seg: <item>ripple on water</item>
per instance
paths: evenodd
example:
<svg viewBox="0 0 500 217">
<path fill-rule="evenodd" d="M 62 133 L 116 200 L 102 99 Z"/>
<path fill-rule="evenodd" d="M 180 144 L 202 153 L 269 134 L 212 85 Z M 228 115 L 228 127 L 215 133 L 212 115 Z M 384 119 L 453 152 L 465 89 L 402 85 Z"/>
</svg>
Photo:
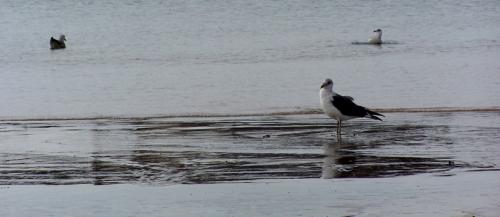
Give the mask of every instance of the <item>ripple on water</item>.
<svg viewBox="0 0 500 217">
<path fill-rule="evenodd" d="M 490 124 L 492 119 L 499 119 L 498 113 L 483 113 L 479 115 L 470 115 L 464 120 L 460 114 L 426 113 L 389 113 L 384 122 L 358 120 L 348 122 L 344 129 L 343 142 L 335 141 L 333 121 L 318 115 L 188 118 L 174 120 L 167 118 L 132 120 L 97 120 L 95 124 L 91 121 L 71 120 L 51 121 L 47 123 L 25 123 L 17 125 L 6 123 L 11 130 L 1 132 L 6 151 L 0 155 L 0 185 L 17 184 L 97 184 L 148 183 L 152 184 L 237 182 L 265 179 L 340 178 L 390 177 L 423 173 L 434 173 L 438 175 L 450 175 L 463 171 L 483 171 L 498 170 L 496 157 L 500 151 L 495 145 L 500 139 L 497 134 L 500 126 Z"/>
</svg>

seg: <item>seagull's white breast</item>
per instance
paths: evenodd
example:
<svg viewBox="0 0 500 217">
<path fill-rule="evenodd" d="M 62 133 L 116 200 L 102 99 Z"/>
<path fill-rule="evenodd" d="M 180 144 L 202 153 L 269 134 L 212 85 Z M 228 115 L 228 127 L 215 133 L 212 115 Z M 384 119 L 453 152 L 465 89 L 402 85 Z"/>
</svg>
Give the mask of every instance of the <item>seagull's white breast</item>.
<svg viewBox="0 0 500 217">
<path fill-rule="evenodd" d="M 381 44 L 382 42 L 381 37 L 381 35 L 382 37 L 381 32 L 377 32 L 377 34 L 369 39 L 368 42 L 368 43 L 375 44 Z"/>
<path fill-rule="evenodd" d="M 321 108 L 325 114 L 332 118 L 337 119 L 335 120 L 340 120 L 342 116 L 339 110 L 333 106 L 332 102 L 331 102 L 333 98 L 333 93 L 323 88 L 320 91 L 320 102 Z"/>
</svg>

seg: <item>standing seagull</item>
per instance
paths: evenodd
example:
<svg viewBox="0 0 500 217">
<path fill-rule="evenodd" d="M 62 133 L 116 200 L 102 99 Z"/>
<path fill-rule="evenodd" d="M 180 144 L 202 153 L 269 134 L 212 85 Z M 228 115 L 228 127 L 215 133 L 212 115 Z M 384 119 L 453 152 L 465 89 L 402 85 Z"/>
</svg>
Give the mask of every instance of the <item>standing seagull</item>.
<svg viewBox="0 0 500 217">
<path fill-rule="evenodd" d="M 385 116 L 383 115 L 369 110 L 364 107 L 357 105 L 353 102 L 353 98 L 349 96 L 343 96 L 336 93 L 332 91 L 333 83 L 331 79 L 327 79 L 322 83 L 319 94 L 320 96 L 320 101 L 321 107 L 325 114 L 332 118 L 337 119 L 337 137 L 340 141 L 341 137 L 341 133 L 342 121 L 351 119 L 356 118 L 364 117 L 382 121 L 383 120 L 376 116 Z"/>
<path fill-rule="evenodd" d="M 379 45 L 382 44 L 382 39 L 381 41 L 382 34 L 382 30 L 380 29 L 376 29 L 378 30 L 374 30 L 375 34 L 375 35 L 368 40 L 368 43 L 373 44 Z"/>
<path fill-rule="evenodd" d="M 57 40 L 52 37 L 51 36 L 50 43 L 50 48 L 53 49 L 62 49 L 66 48 L 65 43 L 66 39 L 65 35 L 60 35 L 60 36 L 59 40 Z"/>
</svg>

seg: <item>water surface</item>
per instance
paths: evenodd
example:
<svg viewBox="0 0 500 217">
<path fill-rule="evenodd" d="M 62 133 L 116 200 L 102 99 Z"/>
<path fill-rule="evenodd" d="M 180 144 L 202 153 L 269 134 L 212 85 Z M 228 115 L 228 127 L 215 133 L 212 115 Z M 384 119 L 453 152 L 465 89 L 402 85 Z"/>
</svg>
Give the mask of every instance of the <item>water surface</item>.
<svg viewBox="0 0 500 217">
<path fill-rule="evenodd" d="M 376 108 L 463 107 L 480 107 L 499 106 L 500 66 L 499 59 L 500 14 L 498 1 L 341 1 L 211 1 L 201 0 L 184 2 L 151 0 L 147 1 L 16 1 L 2 0 L 0 45 L 3 51 L 0 56 L 0 115 L 3 119 L 52 117 L 145 116 L 199 114 L 226 114 L 263 113 L 307 110 L 318 106 L 317 92 L 322 81 L 328 77 L 333 78 L 337 92 L 355 97 L 358 103 Z M 352 45 L 352 41 L 365 41 L 377 27 L 384 30 L 384 39 L 396 43 L 379 46 Z M 66 33 L 68 49 L 53 51 L 48 49 L 49 37 Z"/>
<path fill-rule="evenodd" d="M 403 176 L 424 173 L 446 176 L 475 171 L 496 171 L 499 167 L 499 112 L 438 112 L 434 113 L 388 113 L 385 122 L 355 120 L 346 124 L 342 142 L 337 142 L 333 122 L 318 115 L 185 118 L 122 119 L 32 121 L 4 121 L 0 123 L 2 151 L 0 155 L 0 185 L 43 184 L 61 185 L 66 184 L 151 184 L 158 185 L 188 183 L 194 184 L 260 180 L 265 179 L 346 178 L 371 178 Z"/>
</svg>

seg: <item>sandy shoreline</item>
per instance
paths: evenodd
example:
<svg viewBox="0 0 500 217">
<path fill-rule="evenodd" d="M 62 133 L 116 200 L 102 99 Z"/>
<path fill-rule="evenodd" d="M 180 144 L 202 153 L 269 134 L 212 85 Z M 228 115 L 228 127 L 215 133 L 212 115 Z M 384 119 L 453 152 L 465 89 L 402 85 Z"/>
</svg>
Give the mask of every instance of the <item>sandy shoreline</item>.
<svg viewBox="0 0 500 217">
<path fill-rule="evenodd" d="M 468 172 L 453 176 L 440 176 L 425 174 L 392 178 L 342 179 L 324 180 L 326 179 L 262 180 L 256 182 L 161 186 L 141 185 L 116 185 L 102 186 L 82 185 L 60 186 L 0 186 L 1 216 L 13 217 L 24 216 L 151 216 L 400 216 L 454 216 L 463 217 L 468 216 L 495 217 L 500 211 L 500 187 L 498 183 L 500 172 Z"/>
<path fill-rule="evenodd" d="M 158 119 L 193 118 L 206 118 L 253 117 L 279 116 L 314 115 L 323 114 L 322 109 L 312 108 L 307 109 L 303 108 L 301 109 L 291 109 L 290 111 L 272 112 L 263 113 L 259 112 L 239 113 L 228 114 L 222 113 L 189 113 L 161 115 L 160 114 L 154 115 L 130 115 L 108 116 L 53 116 L 31 117 L 16 116 L 2 117 L 0 115 L 0 122 L 15 122 L 38 121 L 86 121 L 127 120 L 131 121 L 134 120 L 139 121 L 153 119 Z M 465 112 L 478 113 L 491 112 L 496 113 L 500 112 L 500 107 L 496 106 L 485 106 L 481 107 L 434 107 L 396 108 L 370 108 L 371 110 L 383 113 L 434 113 L 439 112 L 448 113 Z"/>
<path fill-rule="evenodd" d="M 420 112 L 416 113 L 387 113 L 384 122 L 353 120 L 346 125 L 342 144 L 335 140 L 333 122 L 322 115 L 285 115 L 246 117 L 170 118 L 156 118 L 145 120 L 88 120 L 0 122 L 0 143 L 2 150 L 0 157 L 0 216 L 16 217 L 27 216 L 474 216 L 495 216 L 500 210 L 499 160 L 500 148 L 500 114 L 496 112 Z"/>
</svg>

